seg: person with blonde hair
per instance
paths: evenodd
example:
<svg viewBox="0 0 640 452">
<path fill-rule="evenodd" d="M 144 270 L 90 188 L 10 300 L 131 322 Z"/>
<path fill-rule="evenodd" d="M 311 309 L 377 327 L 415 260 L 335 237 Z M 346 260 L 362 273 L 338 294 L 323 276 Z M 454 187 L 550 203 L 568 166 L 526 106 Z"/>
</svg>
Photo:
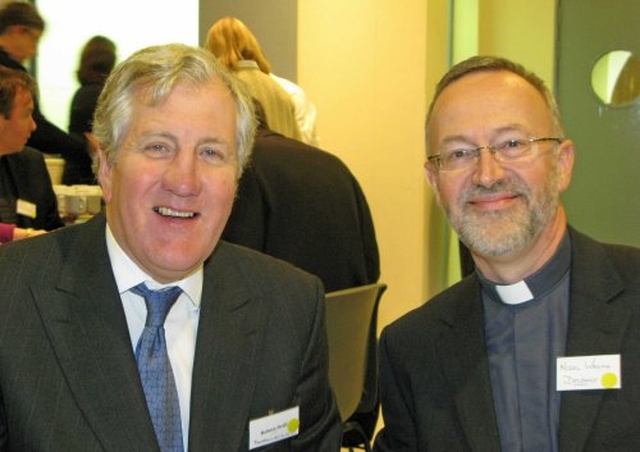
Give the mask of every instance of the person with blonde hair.
<svg viewBox="0 0 640 452">
<path fill-rule="evenodd" d="M 247 84 L 250 93 L 263 107 L 268 125 L 270 129 L 288 137 L 314 144 L 318 142 L 315 132 L 315 106 L 309 102 L 303 90 L 292 82 L 272 74 L 270 65 L 256 37 L 242 21 L 235 17 L 227 16 L 215 22 L 208 31 L 205 47 Z"/>
</svg>

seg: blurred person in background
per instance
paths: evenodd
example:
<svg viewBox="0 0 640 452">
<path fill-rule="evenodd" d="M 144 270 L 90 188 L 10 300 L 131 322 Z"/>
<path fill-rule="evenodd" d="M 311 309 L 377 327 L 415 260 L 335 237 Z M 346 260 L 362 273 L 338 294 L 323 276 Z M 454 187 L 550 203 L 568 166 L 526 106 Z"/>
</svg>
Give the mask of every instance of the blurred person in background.
<svg viewBox="0 0 640 452">
<path fill-rule="evenodd" d="M 246 83 L 251 96 L 262 105 L 268 126 L 271 130 L 293 139 L 302 140 L 303 135 L 297 119 L 296 106 L 291 96 L 271 74 L 271 68 L 256 38 L 244 23 L 235 17 L 226 16 L 215 22 L 208 31 L 205 47 L 217 57 L 242 80 Z M 315 107 L 305 107 L 315 122 Z M 303 119 L 305 124 L 310 119 Z"/>
<path fill-rule="evenodd" d="M 0 244 L 17 239 L 26 238 L 48 230 L 56 229 L 64 225 L 58 213 L 57 201 L 42 154 L 34 149 L 24 146 L 29 137 L 37 127 L 33 119 L 35 83 L 26 72 L 16 71 L 0 66 Z"/>
<path fill-rule="evenodd" d="M 37 52 L 37 46 L 45 28 L 45 22 L 33 4 L 19 1 L 15 1 L 7 3 L 0 7 L 0 65 L 23 72 L 27 72 L 25 65 L 27 61 L 35 56 Z M 86 139 L 69 135 L 45 118 L 40 109 L 36 95 L 33 115 L 37 128 L 28 140 L 27 145 L 34 148 L 43 153 L 59 155 L 65 160 L 63 183 L 67 185 L 93 183 L 95 179 L 91 167 L 91 150 Z"/>
<path fill-rule="evenodd" d="M 295 117 L 302 135 L 301 140 L 307 144 L 314 146 L 319 146 L 320 139 L 316 131 L 316 123 L 317 111 L 316 107 L 309 99 L 305 91 L 297 84 L 285 78 L 278 76 L 272 72 L 268 74 L 280 84 L 290 96 L 293 102 L 294 106 Z"/>
<path fill-rule="evenodd" d="M 255 249 L 291 263 L 319 277 L 323 282 L 326 292 L 335 291 L 377 282 L 380 275 L 379 253 L 372 216 L 364 192 L 350 169 L 335 155 L 272 131 L 268 128 L 261 105 L 255 101 L 258 124 L 251 161 L 243 173 L 232 212 L 223 234 L 223 239 Z"/>
<path fill-rule="evenodd" d="M 106 37 L 98 35 L 89 39 L 85 44 L 81 52 L 79 66 L 76 73 L 80 86 L 74 94 L 70 107 L 69 124 L 69 132 L 83 138 L 86 132 L 91 132 L 92 128 L 93 115 L 97 104 L 98 98 L 103 88 L 106 79 L 112 70 L 116 62 L 116 46 L 114 42 Z"/>
</svg>

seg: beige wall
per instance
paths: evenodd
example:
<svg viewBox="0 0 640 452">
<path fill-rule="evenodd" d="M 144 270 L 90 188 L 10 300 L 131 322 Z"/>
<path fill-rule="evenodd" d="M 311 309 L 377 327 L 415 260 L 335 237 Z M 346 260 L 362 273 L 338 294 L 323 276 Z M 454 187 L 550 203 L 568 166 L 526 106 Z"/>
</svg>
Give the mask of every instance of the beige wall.
<svg viewBox="0 0 640 452">
<path fill-rule="evenodd" d="M 367 196 L 373 213 L 381 255 L 382 279 L 390 285 L 381 305 L 380 323 L 385 324 L 410 308 L 418 306 L 425 298 L 424 277 L 426 271 L 423 253 L 426 194 L 422 172 L 423 150 L 422 125 L 425 109 L 426 4 L 418 0 L 301 0 L 298 5 L 298 81 L 316 105 L 319 113 L 318 128 L 322 148 L 341 157 L 357 176 Z"/>
<path fill-rule="evenodd" d="M 380 327 L 415 307 L 444 287 L 446 280 L 447 255 L 444 251 L 447 229 L 423 176 L 423 119 L 435 84 L 448 66 L 448 0 L 396 0 L 300 0 L 298 6 L 298 81 L 317 105 L 319 113 L 318 126 L 323 148 L 341 157 L 358 177 L 366 193 L 373 212 L 381 255 L 382 280 L 389 285 L 380 309 Z M 521 61 L 551 83 L 553 78 L 554 16 L 555 0 L 478 0 L 477 45 L 480 53 L 498 54 Z"/>
<path fill-rule="evenodd" d="M 493 54 L 513 59 L 521 63 L 538 74 L 553 88 L 554 79 L 555 19 L 556 0 L 540 0 L 536 1 L 524 0 L 479 0 L 479 53 Z"/>
</svg>

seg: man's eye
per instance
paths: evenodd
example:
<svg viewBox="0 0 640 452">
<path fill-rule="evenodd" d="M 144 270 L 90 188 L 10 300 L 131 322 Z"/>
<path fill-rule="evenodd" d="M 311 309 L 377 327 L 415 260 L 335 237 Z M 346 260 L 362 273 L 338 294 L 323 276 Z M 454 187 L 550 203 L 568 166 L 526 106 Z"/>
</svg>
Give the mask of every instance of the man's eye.
<svg viewBox="0 0 640 452">
<path fill-rule="evenodd" d="M 146 151 L 154 154 L 166 152 L 168 148 L 165 145 L 156 143 L 157 144 L 152 144 L 145 147 Z"/>
<path fill-rule="evenodd" d="M 508 140 L 502 143 L 501 145 L 497 146 L 498 148 L 507 149 L 521 149 L 525 147 L 525 143 L 521 140 L 514 139 L 512 140 Z"/>
<path fill-rule="evenodd" d="M 466 149 L 457 149 L 448 153 L 448 157 L 446 157 L 450 160 L 457 160 L 467 158 L 472 152 Z"/>
<path fill-rule="evenodd" d="M 227 159 L 226 154 L 222 151 L 216 148 L 205 148 L 201 150 L 201 155 L 205 158 L 209 160 L 221 161 L 225 161 Z"/>
</svg>

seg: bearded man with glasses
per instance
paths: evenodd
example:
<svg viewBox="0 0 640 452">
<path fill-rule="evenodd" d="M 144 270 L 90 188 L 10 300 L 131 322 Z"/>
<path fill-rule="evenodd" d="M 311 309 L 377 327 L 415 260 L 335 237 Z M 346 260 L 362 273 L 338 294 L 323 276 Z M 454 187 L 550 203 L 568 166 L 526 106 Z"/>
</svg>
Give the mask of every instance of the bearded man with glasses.
<svg viewBox="0 0 640 452">
<path fill-rule="evenodd" d="M 560 195 L 569 187 L 574 160 L 574 143 L 565 137 L 554 98 L 541 79 L 518 64 L 502 58 L 475 56 L 453 67 L 439 83 L 426 120 L 427 162 L 424 167 L 436 198 L 463 244 L 470 250 L 476 271 L 422 306 L 384 329 L 381 339 L 381 396 L 385 426 L 376 439 L 374 450 L 382 452 L 484 451 L 488 452 L 635 451 L 640 440 L 640 290 L 640 249 L 597 243 L 569 226 Z"/>
</svg>

